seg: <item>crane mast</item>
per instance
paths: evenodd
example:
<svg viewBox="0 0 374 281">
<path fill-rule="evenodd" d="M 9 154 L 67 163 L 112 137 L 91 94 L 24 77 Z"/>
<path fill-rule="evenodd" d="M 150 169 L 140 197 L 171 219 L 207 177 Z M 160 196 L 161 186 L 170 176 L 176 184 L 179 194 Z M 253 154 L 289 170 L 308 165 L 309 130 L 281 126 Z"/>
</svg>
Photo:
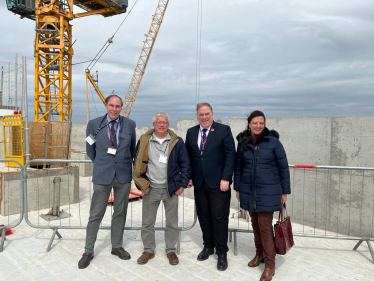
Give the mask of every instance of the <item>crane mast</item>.
<svg viewBox="0 0 374 281">
<path fill-rule="evenodd" d="M 69 22 L 75 18 L 99 14 L 105 17 L 125 13 L 128 5 L 128 0 L 32 0 L 28 1 L 22 0 L 6 0 L 8 9 L 14 13 L 19 15 L 36 21 L 34 46 L 35 66 L 35 90 L 34 99 L 35 103 L 34 118 L 36 122 L 48 121 L 49 116 L 54 115 L 58 115 L 58 121 L 71 121 L 72 85 L 72 59 L 73 55 L 72 42 L 72 26 Z M 73 12 L 73 4 L 86 11 L 75 14 Z"/>
<path fill-rule="evenodd" d="M 49 114 L 55 115 L 59 115 L 59 121 L 70 121 L 71 117 L 71 92 L 72 88 L 71 79 L 71 63 L 73 54 L 72 43 L 72 27 L 69 22 L 73 17 L 73 0 L 69 0 L 61 3 L 53 0 L 38 0 L 36 3 L 36 33 L 34 45 L 35 49 L 35 93 L 34 116 L 34 121 L 48 121 Z"/>
</svg>

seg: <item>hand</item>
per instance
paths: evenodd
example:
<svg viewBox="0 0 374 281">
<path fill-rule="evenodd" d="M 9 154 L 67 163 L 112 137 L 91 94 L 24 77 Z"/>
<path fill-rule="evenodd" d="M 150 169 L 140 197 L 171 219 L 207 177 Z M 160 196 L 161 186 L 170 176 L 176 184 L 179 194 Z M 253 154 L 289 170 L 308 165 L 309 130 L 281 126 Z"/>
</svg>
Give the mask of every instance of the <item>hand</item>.
<svg viewBox="0 0 374 281">
<path fill-rule="evenodd" d="M 227 192 L 225 191 L 229 190 L 229 181 L 223 180 L 221 180 L 220 183 L 220 190 L 224 192 Z"/>
<path fill-rule="evenodd" d="M 191 179 L 190 178 L 187 188 L 191 188 L 193 185 L 193 183 Z"/>
<path fill-rule="evenodd" d="M 239 202 L 240 202 L 240 195 L 239 191 L 236 191 L 236 197 Z"/>
<path fill-rule="evenodd" d="M 181 195 L 183 193 L 184 189 L 185 188 L 181 187 L 174 193 L 178 196 Z"/>
<path fill-rule="evenodd" d="M 283 194 L 282 196 L 281 203 L 284 204 L 287 200 L 287 194 Z"/>
</svg>

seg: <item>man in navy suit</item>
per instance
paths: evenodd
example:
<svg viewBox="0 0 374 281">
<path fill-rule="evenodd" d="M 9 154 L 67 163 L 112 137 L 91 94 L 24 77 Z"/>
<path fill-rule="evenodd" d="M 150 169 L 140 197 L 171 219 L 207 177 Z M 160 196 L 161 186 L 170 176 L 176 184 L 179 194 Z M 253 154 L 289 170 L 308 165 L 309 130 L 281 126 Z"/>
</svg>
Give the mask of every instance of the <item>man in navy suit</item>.
<svg viewBox="0 0 374 281">
<path fill-rule="evenodd" d="M 94 256 L 94 246 L 101 221 L 104 216 L 107 206 L 108 198 L 113 187 L 114 193 L 113 212 L 111 226 L 111 239 L 112 249 L 111 254 L 115 255 L 124 260 L 130 259 L 130 254 L 122 248 L 123 236 L 132 177 L 132 164 L 135 153 L 136 138 L 135 131 L 135 122 L 125 117 L 119 116 L 122 109 L 122 101 L 120 97 L 116 95 L 109 95 L 105 101 L 107 114 L 92 120 L 88 123 L 86 131 L 86 152 L 94 164 L 92 181 L 94 190 L 91 203 L 89 221 L 87 225 L 85 251 L 78 264 L 79 269 L 87 268 Z"/>
<path fill-rule="evenodd" d="M 222 271 L 227 269 L 228 265 L 227 260 L 228 245 L 227 247 L 229 214 L 231 193 L 230 188 L 234 168 L 235 156 L 235 143 L 229 126 L 217 123 L 213 121 L 213 109 L 209 103 L 199 103 L 197 106 L 197 117 L 200 124 L 191 128 L 187 132 L 186 141 L 186 145 L 190 160 L 191 168 L 191 178 L 189 182 L 189 186 L 194 186 L 194 191 L 196 207 L 199 221 L 203 235 L 204 248 L 196 258 L 200 261 L 206 260 L 213 254 L 215 248 L 218 258 L 217 269 Z"/>
</svg>

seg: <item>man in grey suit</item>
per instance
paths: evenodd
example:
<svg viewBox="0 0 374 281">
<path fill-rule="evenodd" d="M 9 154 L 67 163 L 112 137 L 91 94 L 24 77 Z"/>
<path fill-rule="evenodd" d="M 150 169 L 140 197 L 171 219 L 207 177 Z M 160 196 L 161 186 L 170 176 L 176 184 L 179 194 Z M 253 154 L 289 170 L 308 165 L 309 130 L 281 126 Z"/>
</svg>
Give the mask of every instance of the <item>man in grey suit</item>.
<svg viewBox="0 0 374 281">
<path fill-rule="evenodd" d="M 112 187 L 114 191 L 114 211 L 112 216 L 111 229 L 111 239 L 112 249 L 111 254 L 115 255 L 122 259 L 127 260 L 131 258 L 129 253 L 124 250 L 122 246 L 124 229 L 126 218 L 129 194 L 131 186 L 132 174 L 132 164 L 135 153 L 136 138 L 135 131 L 136 126 L 135 122 L 125 117 L 119 116 L 122 109 L 122 99 L 116 95 L 110 95 L 105 100 L 107 112 L 105 116 L 99 117 L 90 121 L 87 126 L 86 133 L 86 148 L 87 154 L 94 163 L 93 174 L 92 180 L 94 192 L 92 196 L 89 221 L 87 225 L 85 251 L 78 264 L 79 269 L 87 268 L 94 256 L 94 246 L 101 221 L 104 216 L 107 206 L 108 200 Z"/>
</svg>

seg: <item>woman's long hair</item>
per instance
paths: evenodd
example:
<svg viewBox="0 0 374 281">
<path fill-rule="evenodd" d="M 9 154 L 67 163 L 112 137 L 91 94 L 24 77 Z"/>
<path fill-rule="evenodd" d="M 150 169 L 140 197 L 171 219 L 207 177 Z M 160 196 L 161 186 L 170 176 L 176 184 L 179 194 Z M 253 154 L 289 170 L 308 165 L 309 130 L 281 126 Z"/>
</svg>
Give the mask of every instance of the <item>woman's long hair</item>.
<svg viewBox="0 0 374 281">
<path fill-rule="evenodd" d="M 254 136 L 254 138 L 251 134 L 251 131 L 249 127 L 249 124 L 253 118 L 258 117 L 263 117 L 266 125 L 266 118 L 263 112 L 258 110 L 254 110 L 256 111 L 251 112 L 247 119 L 248 123 L 247 127 L 245 131 L 243 131 L 243 142 L 242 140 L 244 150 L 248 150 L 247 145 L 249 143 L 255 145 L 257 144 L 259 140 L 263 138 L 265 133 L 265 127 L 264 129 L 258 136 Z"/>
</svg>

